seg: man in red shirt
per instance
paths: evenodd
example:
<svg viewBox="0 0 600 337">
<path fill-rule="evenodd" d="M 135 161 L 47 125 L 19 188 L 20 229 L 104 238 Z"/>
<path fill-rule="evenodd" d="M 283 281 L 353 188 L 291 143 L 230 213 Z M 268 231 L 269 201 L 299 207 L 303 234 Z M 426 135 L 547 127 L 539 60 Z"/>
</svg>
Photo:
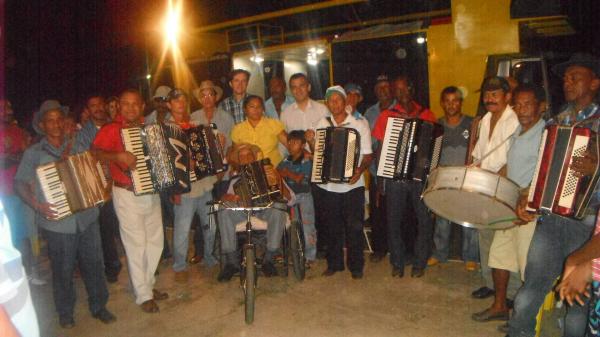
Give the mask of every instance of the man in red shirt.
<svg viewBox="0 0 600 337">
<path fill-rule="evenodd" d="M 163 247 L 163 234 L 160 201 L 158 194 L 150 194 L 139 196 L 134 195 L 129 171 L 136 167 L 136 158 L 132 153 L 125 151 L 121 135 L 121 129 L 129 127 L 140 126 L 143 122 L 143 116 L 144 104 L 140 93 L 134 90 L 125 90 L 119 98 L 119 113 L 113 122 L 106 125 L 99 130 L 92 145 L 95 155 L 101 160 L 109 162 L 110 171 L 113 181 L 112 193 L 115 210 L 119 219 L 121 236 L 127 257 L 129 274 L 132 282 L 136 298 L 136 302 L 144 312 L 151 313 L 159 312 L 159 308 L 155 301 L 167 298 L 167 294 L 154 289 L 155 279 L 154 275 L 159 262 Z"/>
<path fill-rule="evenodd" d="M 423 187 L 423 183 L 418 181 L 398 181 L 391 179 L 383 179 L 383 187 L 387 204 L 386 215 L 388 230 L 388 238 L 391 264 L 393 277 L 403 277 L 405 261 L 405 244 L 402 235 L 405 230 L 406 207 L 405 202 L 409 202 L 408 206 L 413 208 L 416 214 L 418 223 L 417 228 L 417 236 L 415 246 L 415 259 L 411 273 L 411 277 L 422 277 L 431 251 L 433 230 L 433 222 L 428 210 L 420 197 Z M 382 144 L 384 138 L 388 117 L 417 118 L 432 122 L 436 121 L 434 114 L 428 109 L 423 107 L 413 100 L 414 87 L 409 78 L 405 76 L 399 76 L 393 81 L 392 88 L 397 103 L 393 108 L 383 111 L 377 119 L 371 135 Z M 382 150 L 378 148 L 378 153 Z"/>
</svg>

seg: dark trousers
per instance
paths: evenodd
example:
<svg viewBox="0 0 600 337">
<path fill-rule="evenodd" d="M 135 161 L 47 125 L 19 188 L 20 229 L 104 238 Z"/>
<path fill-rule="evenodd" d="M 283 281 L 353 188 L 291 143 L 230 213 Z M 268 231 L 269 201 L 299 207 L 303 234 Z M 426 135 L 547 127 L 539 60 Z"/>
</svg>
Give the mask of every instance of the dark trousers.
<svg viewBox="0 0 600 337">
<path fill-rule="evenodd" d="M 174 221 L 174 211 L 173 204 L 170 199 L 170 192 L 161 192 L 160 195 L 162 214 L 162 220 L 164 235 L 164 244 L 162 256 L 163 259 L 169 258 L 172 256 L 170 248 L 169 249 L 167 230 L 167 226 L 173 227 Z"/>
<path fill-rule="evenodd" d="M 343 250 L 345 242 L 347 250 L 347 259 L 346 263 L 351 273 L 362 272 L 364 265 L 364 257 L 363 253 L 364 245 L 363 233 L 364 205 L 364 187 L 359 187 L 345 193 L 336 193 L 323 190 L 322 198 L 320 206 L 323 211 L 323 221 L 322 225 L 327 233 L 327 237 L 329 241 L 327 244 L 327 257 L 328 269 L 338 271 L 344 270 L 344 255 Z"/>
<path fill-rule="evenodd" d="M 317 252 L 326 252 L 327 245 L 329 241 L 328 236 L 328 232 L 325 228 L 324 221 L 325 223 L 325 216 L 328 211 L 327 209 L 321 206 L 325 201 L 326 197 L 326 191 L 319 187 L 315 183 L 312 186 L 312 192 L 315 208 L 315 228 L 317 232 Z"/>
<path fill-rule="evenodd" d="M 384 254 L 388 252 L 387 243 L 387 230 L 385 214 L 385 198 L 382 197 L 379 202 L 379 206 L 376 205 L 377 191 L 378 188 L 377 183 L 377 178 L 372 175 L 369 188 L 370 212 L 370 223 L 371 229 L 372 247 L 374 252 Z"/>
<path fill-rule="evenodd" d="M 93 222 L 84 231 L 73 234 L 66 234 L 44 230 L 44 235 L 47 240 L 53 280 L 53 291 L 55 307 L 60 317 L 73 317 L 76 298 L 76 293 L 73 281 L 73 271 L 77 262 L 87 292 L 89 309 L 92 314 L 96 313 L 105 307 L 108 299 L 108 292 L 105 279 L 101 242 L 98 222 Z"/>
<path fill-rule="evenodd" d="M 574 251 L 578 249 L 588 241 L 593 231 L 593 226 L 574 219 L 566 218 L 551 214 L 545 214 L 538 219 L 534 234 L 529 248 L 523 286 L 518 291 L 514 303 L 514 310 L 509 322 L 509 330 L 510 336 L 521 337 L 535 336 L 536 317 L 547 293 L 551 291 L 557 278 L 561 275 L 566 258 Z M 568 307 L 564 325 L 564 337 L 584 336 L 588 315 L 588 307 L 587 298 L 583 297 L 585 305 L 576 304 Z"/>
<path fill-rule="evenodd" d="M 100 232 L 104 262 L 106 276 L 117 276 L 122 268 L 117 248 L 117 243 L 119 232 L 119 222 L 115 212 L 112 200 L 110 200 L 103 205 L 100 209 L 100 214 L 99 218 L 100 226 Z"/>
<path fill-rule="evenodd" d="M 422 183 L 417 181 L 400 181 L 386 180 L 386 206 L 388 237 L 388 248 L 390 252 L 390 261 L 393 267 L 403 269 L 405 264 L 405 246 L 407 243 L 403 237 L 403 232 L 406 221 L 407 206 L 413 209 L 417 218 L 417 233 L 415 247 L 415 255 L 414 267 L 422 269 L 426 267 L 427 261 L 431 252 L 433 240 L 433 225 L 432 216 L 420 197 L 423 187 Z"/>
</svg>

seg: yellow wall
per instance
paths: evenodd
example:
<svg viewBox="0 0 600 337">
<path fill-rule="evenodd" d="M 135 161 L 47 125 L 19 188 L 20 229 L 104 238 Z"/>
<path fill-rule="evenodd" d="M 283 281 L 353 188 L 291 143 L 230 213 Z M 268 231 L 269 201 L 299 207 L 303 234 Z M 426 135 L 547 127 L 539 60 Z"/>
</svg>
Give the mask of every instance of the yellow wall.
<svg viewBox="0 0 600 337">
<path fill-rule="evenodd" d="M 464 114 L 472 115 L 476 113 L 480 93 L 475 92 L 481 84 L 485 70 L 487 55 L 519 52 L 518 21 L 510 19 L 509 8 L 511 0 L 452 0 L 452 24 L 430 26 L 427 32 L 429 61 L 430 108 L 440 117 L 443 113 L 439 105 L 439 94 L 444 87 L 454 85 L 464 90 L 466 95 L 463 107 Z"/>
</svg>

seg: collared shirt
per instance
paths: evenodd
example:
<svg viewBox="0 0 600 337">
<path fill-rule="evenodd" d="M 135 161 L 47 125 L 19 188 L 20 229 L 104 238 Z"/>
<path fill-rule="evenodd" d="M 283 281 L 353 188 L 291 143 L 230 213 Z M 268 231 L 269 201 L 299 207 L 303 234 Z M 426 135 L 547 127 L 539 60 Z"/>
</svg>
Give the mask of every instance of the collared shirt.
<svg viewBox="0 0 600 337">
<path fill-rule="evenodd" d="M 280 118 L 279 114 L 278 114 L 272 97 L 265 102 L 265 116 L 271 118 L 276 119 L 280 119 Z M 295 103 L 295 99 L 291 96 L 285 95 L 285 99 L 281 106 L 281 113 L 289 106 Z"/>
<path fill-rule="evenodd" d="M 360 156 L 358 162 L 359 166 L 362 161 L 364 155 L 372 154 L 370 131 L 367 120 L 363 117 L 357 118 L 351 115 L 347 115 L 345 119 L 342 123 L 338 124 L 332 116 L 330 119 L 334 126 L 339 127 L 352 128 L 358 131 L 360 138 Z M 359 179 L 356 183 L 351 185 L 347 183 L 337 183 L 317 184 L 317 186 L 328 191 L 338 193 L 344 193 L 352 190 L 356 188 L 364 186 L 364 176 L 362 173 Z M 317 125 L 317 128 L 326 128 L 332 126 L 327 118 L 323 118 Z"/>
<path fill-rule="evenodd" d="M 227 112 L 233 117 L 235 124 L 238 124 L 246 120 L 246 117 L 243 108 L 243 101 L 249 96 L 246 92 L 240 101 L 236 101 L 233 95 L 224 99 L 219 105 L 220 108 Z"/>
<path fill-rule="evenodd" d="M 157 110 L 154 110 L 144 118 L 146 124 L 157 123 L 157 114 L 158 114 Z M 164 118 L 164 120 L 166 120 L 170 118 L 171 116 L 170 112 L 166 112 Z"/>
<path fill-rule="evenodd" d="M 387 125 L 388 117 L 413 118 L 417 118 L 435 123 L 436 121 L 435 115 L 428 109 L 420 106 L 419 104 L 413 101 L 412 103 L 413 107 L 413 111 L 410 113 L 403 108 L 401 104 L 396 104 L 393 108 L 385 110 L 380 114 L 376 121 L 372 131 L 372 136 L 381 142 L 384 138 Z"/>
<path fill-rule="evenodd" d="M 247 120 L 234 126 L 231 133 L 232 142 L 237 144 L 242 143 L 247 143 L 255 145 L 259 147 L 265 156 L 271 160 L 271 164 L 276 168 L 280 161 L 281 163 L 282 157 L 278 150 L 279 139 L 279 135 L 284 129 L 283 125 L 279 120 L 263 117 L 254 128 L 248 120 Z"/>
<path fill-rule="evenodd" d="M 443 125 L 444 128 L 443 141 L 440 162 L 438 163 L 442 166 L 460 166 L 464 165 L 466 161 L 466 157 L 470 135 L 470 130 L 472 122 L 472 118 L 462 115 L 460 122 L 456 125 L 451 126 L 447 124 L 445 117 L 440 119 L 439 124 Z"/>
<path fill-rule="evenodd" d="M 216 124 L 218 132 L 224 135 L 226 139 L 225 153 L 231 145 L 231 132 L 234 126 L 234 121 L 232 116 L 225 111 L 218 106 L 214 111 L 212 120 L 209 121 L 203 108 L 195 111 L 191 115 L 191 121 L 199 125 L 207 125 L 211 123 Z"/>
<path fill-rule="evenodd" d="M 294 103 L 282 111 L 280 119 L 284 125 L 287 132 L 294 130 L 315 130 L 318 123 L 325 117 L 330 115 L 328 108 L 324 105 L 311 99 L 310 98 L 304 111 L 299 108 L 297 103 Z"/>
<path fill-rule="evenodd" d="M 310 181 L 312 170 L 312 161 L 301 156 L 298 160 L 293 160 L 289 155 L 279 164 L 277 168 L 278 170 L 287 169 L 294 173 L 304 175 L 301 181 L 297 182 L 290 178 L 285 178 L 286 182 L 295 193 L 310 193 L 311 189 Z"/>
<path fill-rule="evenodd" d="M 478 139 L 472 153 L 474 160 L 479 160 L 487 155 L 480 164 L 481 168 L 497 173 L 506 163 L 508 150 L 510 146 L 509 139 L 514 133 L 519 124 L 518 118 L 511 107 L 507 105 L 500 118 L 497 122 L 490 138 L 490 126 L 492 115 L 491 111 L 486 113 L 479 124 L 479 130 Z"/>
<path fill-rule="evenodd" d="M 105 125 L 99 130 L 92 144 L 92 148 L 108 152 L 121 152 L 125 151 L 124 145 L 122 140 L 121 129 L 125 127 L 125 122 L 119 114 L 115 119 L 115 121 Z M 117 183 L 124 186 L 131 186 L 132 182 L 128 173 L 128 169 L 124 164 L 112 161 L 110 161 L 109 166 L 111 177 Z"/>
<path fill-rule="evenodd" d="M 67 147 L 69 142 L 65 141 L 58 149 L 50 144 L 45 136 L 41 141 L 33 145 L 25 151 L 16 175 L 15 180 L 27 184 L 33 183 L 35 196 L 38 201 L 45 201 L 36 171 L 37 167 L 41 165 L 60 160 Z M 41 227 L 47 230 L 55 232 L 72 234 L 78 231 L 83 232 L 88 226 L 96 221 L 99 214 L 98 208 L 94 207 L 74 214 L 60 220 L 47 220 L 43 216 L 36 212 L 36 223 Z M 76 154 L 86 150 L 78 147 L 78 141 L 74 141 L 70 154 Z"/>
<path fill-rule="evenodd" d="M 522 188 L 529 186 L 532 180 L 534 174 L 538 159 L 539 150 L 541 143 L 542 134 L 545 129 L 545 121 L 541 119 L 525 133 L 521 134 L 523 126 L 519 125 L 512 137 L 510 148 L 507 155 L 507 177 L 516 183 Z"/>
<path fill-rule="evenodd" d="M 16 125 L 13 124 L 5 126 L 0 126 L 0 155 L 18 156 L 25 151 L 27 144 L 27 136 L 25 131 Z M 3 162 L 0 165 L 0 195 L 14 195 L 13 182 L 18 167 L 17 163 L 10 165 Z"/>
<path fill-rule="evenodd" d="M 597 103 L 593 103 L 587 106 L 579 111 L 575 111 L 575 104 L 571 103 L 567 103 L 564 107 L 559 114 L 548 122 L 553 122 L 565 126 L 571 126 L 576 123 L 583 121 L 592 117 L 600 112 L 599 106 Z"/>
</svg>

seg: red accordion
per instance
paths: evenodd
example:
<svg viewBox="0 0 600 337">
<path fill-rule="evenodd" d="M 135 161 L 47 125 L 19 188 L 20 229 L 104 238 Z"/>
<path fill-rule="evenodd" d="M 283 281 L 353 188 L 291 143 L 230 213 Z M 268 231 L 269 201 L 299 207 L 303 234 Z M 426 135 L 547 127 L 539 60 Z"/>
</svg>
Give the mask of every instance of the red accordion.
<svg viewBox="0 0 600 337">
<path fill-rule="evenodd" d="M 570 167 L 575 157 L 584 156 L 588 149 L 594 150 L 598 159 L 598 151 L 597 134 L 593 130 L 583 127 L 571 127 L 551 125 L 546 128 L 543 134 L 536 168 L 529 192 L 528 205 L 528 210 L 546 210 L 555 214 L 567 217 L 582 218 L 585 210 L 593 194 L 599 175 L 598 161 L 596 161 L 596 169 L 592 176 L 577 177 Z"/>
</svg>

